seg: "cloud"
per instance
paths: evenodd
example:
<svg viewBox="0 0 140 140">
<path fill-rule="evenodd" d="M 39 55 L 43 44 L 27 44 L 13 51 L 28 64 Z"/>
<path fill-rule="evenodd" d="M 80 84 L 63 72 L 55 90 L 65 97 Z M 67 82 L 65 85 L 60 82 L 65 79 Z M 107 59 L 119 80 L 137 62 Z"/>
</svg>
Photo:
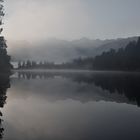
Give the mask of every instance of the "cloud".
<svg viewBox="0 0 140 140">
<path fill-rule="evenodd" d="M 140 0 L 108 0 L 104 1 L 100 0 L 16 0 L 8 1 L 10 0 L 5 0 L 5 10 L 6 12 L 4 29 L 4 34 L 8 40 L 28 40 L 32 41 L 41 40 L 45 40 L 46 38 L 53 37 L 65 39 L 72 39 L 84 37 L 97 38 L 111 38 L 132 36 L 140 34 L 140 23 L 139 14 L 140 10 L 139 8 Z"/>
<path fill-rule="evenodd" d="M 44 39 L 49 37 L 70 38 L 77 38 L 80 36 L 84 36 L 85 32 L 87 32 L 87 28 L 89 24 L 90 20 L 88 16 L 88 13 L 85 7 L 83 2 L 79 0 L 70 0 L 72 1 L 66 0 L 59 0 L 59 2 L 55 0 L 54 1 L 50 0 L 35 1 L 29 0 L 27 3 L 27 0 L 22 0 L 24 1 L 19 1 L 16 3 L 12 5 L 13 9 L 11 9 L 12 13 L 12 14 L 8 13 L 7 18 L 5 21 L 5 34 L 8 38 L 17 39 L 31 40 L 32 39 L 36 40 L 37 39 Z"/>
</svg>

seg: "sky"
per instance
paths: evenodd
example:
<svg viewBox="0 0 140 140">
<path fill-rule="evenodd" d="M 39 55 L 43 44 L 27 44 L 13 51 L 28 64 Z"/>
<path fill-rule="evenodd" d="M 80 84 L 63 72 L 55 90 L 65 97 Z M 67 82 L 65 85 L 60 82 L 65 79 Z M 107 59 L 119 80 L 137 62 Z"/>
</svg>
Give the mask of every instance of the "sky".
<svg viewBox="0 0 140 140">
<path fill-rule="evenodd" d="M 140 7 L 139 9 L 140 4 L 140 0 L 5 0 L 5 12 L 6 14 L 4 18 L 4 31 L 3 33 L 7 40 L 25 40 L 29 41 L 30 40 L 35 41 L 40 40 L 44 40 L 48 38 L 55 38 L 71 40 L 80 38 L 85 37 L 92 39 L 105 39 L 118 38 L 123 37 L 136 36 L 140 35 Z"/>
</svg>

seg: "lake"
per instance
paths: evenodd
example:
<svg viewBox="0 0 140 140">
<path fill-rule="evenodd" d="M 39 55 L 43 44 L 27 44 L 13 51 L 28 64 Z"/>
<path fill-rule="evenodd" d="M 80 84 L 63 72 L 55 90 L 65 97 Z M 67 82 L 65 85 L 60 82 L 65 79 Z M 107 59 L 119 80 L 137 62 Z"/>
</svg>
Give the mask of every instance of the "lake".
<svg viewBox="0 0 140 140">
<path fill-rule="evenodd" d="M 0 89 L 1 95 L 0 99 L 1 111 L 1 120 L 0 137 L 6 140 L 140 140 L 140 73 L 108 72 L 85 72 L 81 71 L 77 72 L 71 71 L 66 72 L 60 71 L 47 72 L 31 71 L 20 71 L 13 74 L 10 79 L 6 78 L 1 80 L 0 85 Z"/>
</svg>

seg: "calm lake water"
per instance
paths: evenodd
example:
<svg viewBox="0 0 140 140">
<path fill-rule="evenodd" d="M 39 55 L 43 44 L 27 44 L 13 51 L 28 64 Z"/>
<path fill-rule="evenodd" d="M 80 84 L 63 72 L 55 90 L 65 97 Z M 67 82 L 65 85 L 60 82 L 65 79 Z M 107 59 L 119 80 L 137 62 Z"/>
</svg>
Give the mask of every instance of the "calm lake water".
<svg viewBox="0 0 140 140">
<path fill-rule="evenodd" d="M 0 91 L 6 93 L 7 99 L 3 97 L 1 98 L 7 102 L 1 102 L 5 105 L 1 105 L 2 119 L 0 132 L 4 140 L 140 140 L 140 74 L 136 73 L 130 74 L 132 73 L 98 72 L 39 72 L 16 72 L 10 79 L 10 84 L 7 80 L 7 86 Z"/>
</svg>

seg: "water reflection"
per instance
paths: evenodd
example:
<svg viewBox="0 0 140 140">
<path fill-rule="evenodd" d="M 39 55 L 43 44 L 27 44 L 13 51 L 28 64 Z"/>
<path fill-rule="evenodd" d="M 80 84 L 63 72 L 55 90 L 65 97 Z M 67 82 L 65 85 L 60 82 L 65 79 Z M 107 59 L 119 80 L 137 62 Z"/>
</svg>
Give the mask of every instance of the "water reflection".
<svg viewBox="0 0 140 140">
<path fill-rule="evenodd" d="M 139 140 L 140 136 L 139 132 L 140 128 L 140 108 L 136 106 L 139 105 L 139 95 L 140 87 L 138 86 L 140 82 L 140 74 L 98 72 L 64 72 L 58 71 L 56 72 L 19 72 L 14 74 L 11 78 L 11 87 L 8 91 L 7 103 L 2 111 L 4 114 L 3 118 L 4 120 L 3 124 L 5 129 L 4 132 L 4 140 L 23 140 L 27 139 L 32 140 L 80 140 L 117 140 Z M 5 83 L 0 85 L 8 85 L 6 86 L 1 86 L 3 97 L 2 106 L 5 102 L 6 96 L 6 90 L 9 86 L 8 79 Z"/>
<path fill-rule="evenodd" d="M 72 72 L 66 73 L 68 72 L 19 72 L 18 74 L 18 78 L 21 79 L 25 79 L 29 86 L 31 84 L 33 85 L 36 79 L 41 80 L 37 83 L 39 84 L 35 86 L 34 87 L 33 91 L 37 91 L 41 94 L 46 93 L 46 91 L 50 90 L 47 94 L 47 96 L 50 92 L 52 97 L 54 100 L 69 99 L 68 98 L 80 100 L 81 102 L 96 101 L 104 100 L 105 101 L 113 101 L 123 103 L 121 102 L 132 104 L 136 104 L 140 107 L 140 74 L 138 73 L 126 73 L 116 72 L 118 73 L 110 72 L 104 72 L 84 73 L 80 72 L 78 73 Z M 50 80 L 48 79 L 55 79 L 53 84 L 51 85 L 55 88 L 50 88 L 46 89 L 47 84 L 45 87 L 46 80 Z M 62 87 L 64 83 L 66 88 Z M 68 78 L 69 79 L 69 83 L 67 83 Z M 21 85 L 23 86 L 22 89 L 25 85 Z M 62 83 L 62 85 L 58 84 Z"/>
<path fill-rule="evenodd" d="M 6 97 L 7 89 L 10 88 L 10 81 L 9 76 L 5 75 L 1 75 L 0 78 L 0 108 L 3 108 L 5 103 L 6 103 L 7 95 Z M 2 124 L 3 121 L 1 117 L 0 120 L 0 139 L 4 138 L 3 137 L 4 129 L 2 125 Z M 3 115 L 1 111 L 0 110 L 0 115 L 2 118 Z"/>
</svg>

